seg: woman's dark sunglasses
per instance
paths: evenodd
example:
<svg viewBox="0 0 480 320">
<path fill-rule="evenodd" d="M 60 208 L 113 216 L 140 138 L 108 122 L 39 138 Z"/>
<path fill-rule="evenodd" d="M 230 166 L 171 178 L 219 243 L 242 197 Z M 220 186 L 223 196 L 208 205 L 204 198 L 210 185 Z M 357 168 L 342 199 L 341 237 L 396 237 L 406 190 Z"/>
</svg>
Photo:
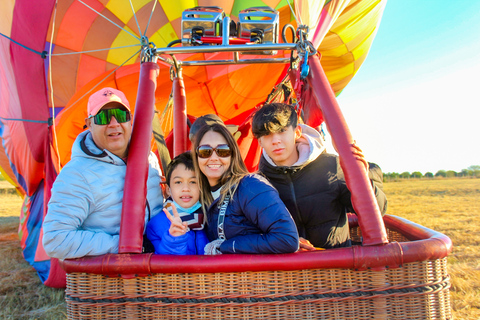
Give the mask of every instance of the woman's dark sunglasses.
<svg viewBox="0 0 480 320">
<path fill-rule="evenodd" d="M 123 123 L 127 122 L 131 120 L 131 115 L 129 111 L 125 109 L 117 108 L 114 108 L 110 109 L 103 109 L 99 111 L 96 115 L 91 115 L 87 118 L 92 118 L 94 119 L 94 123 L 98 125 L 108 125 L 111 121 L 112 116 L 115 117 L 118 123 Z"/>
<path fill-rule="evenodd" d="M 224 158 L 231 156 L 231 151 L 230 147 L 226 144 L 221 144 L 214 148 L 209 145 L 202 145 L 198 146 L 196 150 L 199 158 L 207 158 L 211 157 L 214 151 L 215 151 L 218 156 Z"/>
</svg>

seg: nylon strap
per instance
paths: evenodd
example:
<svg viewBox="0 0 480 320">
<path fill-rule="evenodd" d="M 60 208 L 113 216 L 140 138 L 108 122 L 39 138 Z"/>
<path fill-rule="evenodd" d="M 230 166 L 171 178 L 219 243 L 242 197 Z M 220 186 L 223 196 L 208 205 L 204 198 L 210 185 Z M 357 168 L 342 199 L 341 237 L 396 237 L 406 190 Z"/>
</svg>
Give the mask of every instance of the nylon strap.
<svg viewBox="0 0 480 320">
<path fill-rule="evenodd" d="M 227 209 L 230 198 L 230 194 L 227 194 L 221 206 L 218 218 L 218 238 L 222 240 L 226 240 L 226 237 L 224 233 L 224 222 L 226 210 Z"/>
<path fill-rule="evenodd" d="M 160 119 L 155 114 L 152 122 L 152 126 L 153 134 L 162 166 L 162 171 L 164 175 L 166 174 L 166 170 L 167 166 L 170 162 L 171 161 L 170 154 L 166 145 L 165 139 L 163 131 L 161 127 Z"/>
</svg>

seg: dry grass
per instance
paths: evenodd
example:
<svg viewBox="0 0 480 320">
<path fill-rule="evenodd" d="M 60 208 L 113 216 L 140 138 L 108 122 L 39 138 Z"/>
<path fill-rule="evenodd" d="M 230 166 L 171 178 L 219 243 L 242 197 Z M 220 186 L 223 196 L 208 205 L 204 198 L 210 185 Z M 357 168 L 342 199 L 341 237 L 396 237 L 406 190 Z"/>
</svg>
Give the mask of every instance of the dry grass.
<svg viewBox="0 0 480 320">
<path fill-rule="evenodd" d="M 0 319 L 49 319 L 54 320 L 66 318 L 66 305 L 64 301 L 64 294 L 63 290 L 52 289 L 43 285 L 38 277 L 36 272 L 23 258 L 17 233 L 22 200 L 15 192 L 5 192 L 4 189 L 0 195 L 0 255 L 2 258 L 0 260 Z"/>
<path fill-rule="evenodd" d="M 0 273 L 0 319 L 66 319 L 66 305 L 64 301 L 64 292 L 47 287 L 42 285 L 34 269 L 24 261 L 18 246 L 17 240 L 14 244 L 9 244 L 2 241 L 1 244 L 0 254 L 4 257 L 0 265 L 1 272 Z"/>
<path fill-rule="evenodd" d="M 451 297 L 454 319 L 480 319 L 480 184 L 480 179 L 424 179 L 420 180 L 410 179 L 397 182 L 390 182 L 383 185 L 389 200 L 388 207 L 388 213 L 400 216 L 449 236 L 453 243 L 453 251 L 448 259 L 449 273 L 452 279 Z"/>
<path fill-rule="evenodd" d="M 480 319 L 480 179 L 448 179 L 416 180 L 412 179 L 385 183 L 384 187 L 389 199 L 388 213 L 401 216 L 432 229 L 442 232 L 451 238 L 455 248 L 449 258 L 449 272 L 452 278 L 451 296 L 454 319 Z M 0 256 L 0 319 L 65 319 L 66 310 L 63 291 L 49 288 L 42 285 L 35 272 L 22 257 L 17 235 L 18 219 L 22 201 L 16 194 L 0 193 Z"/>
</svg>

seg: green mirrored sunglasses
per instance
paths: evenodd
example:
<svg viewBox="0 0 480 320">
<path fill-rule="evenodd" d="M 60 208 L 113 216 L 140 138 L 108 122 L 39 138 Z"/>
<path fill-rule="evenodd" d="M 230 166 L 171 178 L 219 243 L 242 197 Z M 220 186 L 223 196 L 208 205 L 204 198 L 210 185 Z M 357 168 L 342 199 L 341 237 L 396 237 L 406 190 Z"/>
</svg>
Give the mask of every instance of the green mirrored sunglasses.
<svg viewBox="0 0 480 320">
<path fill-rule="evenodd" d="M 110 123 L 112 116 L 116 119 L 118 123 L 122 123 L 127 122 L 131 120 L 131 115 L 129 111 L 125 109 L 117 108 L 114 108 L 110 109 L 103 109 L 99 111 L 96 115 L 91 115 L 87 118 L 92 118 L 94 119 L 94 123 L 98 125 L 107 125 Z"/>
</svg>

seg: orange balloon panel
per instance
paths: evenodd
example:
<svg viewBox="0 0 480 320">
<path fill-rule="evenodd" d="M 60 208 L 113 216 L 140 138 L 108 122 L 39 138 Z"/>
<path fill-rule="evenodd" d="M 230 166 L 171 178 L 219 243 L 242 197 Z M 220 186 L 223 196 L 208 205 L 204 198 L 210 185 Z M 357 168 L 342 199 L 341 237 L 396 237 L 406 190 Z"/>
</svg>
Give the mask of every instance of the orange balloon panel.
<svg viewBox="0 0 480 320">
<path fill-rule="evenodd" d="M 215 69 L 219 67 L 184 67 L 183 71 L 187 100 L 187 113 L 196 117 L 209 113 L 217 113 L 222 119 L 226 121 L 254 108 L 259 103 L 263 102 L 277 82 L 282 78 L 285 71 L 285 65 L 271 64 L 258 64 L 260 65 L 232 66 L 232 68 L 221 66 L 224 70 L 223 75 L 217 76 L 219 72 L 212 72 L 216 77 L 209 80 L 207 76 L 209 68 Z M 140 66 L 138 64 L 123 67 L 107 77 L 108 72 L 91 82 L 76 93 L 56 120 L 57 139 L 59 146 L 60 157 L 62 166 L 70 159 L 70 149 L 77 135 L 83 130 L 84 120 L 87 116 L 87 102 L 90 94 L 104 87 L 114 87 L 124 92 L 131 105 L 134 113 Z M 157 88 L 155 93 L 156 101 L 155 109 L 162 115 L 168 102 L 172 86 L 168 67 L 162 64 L 160 74 L 157 80 Z M 173 124 L 173 117 L 168 113 L 162 125 L 166 135 L 170 132 Z M 252 79 L 262 79 L 251 86 Z M 100 83 L 100 79 L 105 79 Z"/>
</svg>

